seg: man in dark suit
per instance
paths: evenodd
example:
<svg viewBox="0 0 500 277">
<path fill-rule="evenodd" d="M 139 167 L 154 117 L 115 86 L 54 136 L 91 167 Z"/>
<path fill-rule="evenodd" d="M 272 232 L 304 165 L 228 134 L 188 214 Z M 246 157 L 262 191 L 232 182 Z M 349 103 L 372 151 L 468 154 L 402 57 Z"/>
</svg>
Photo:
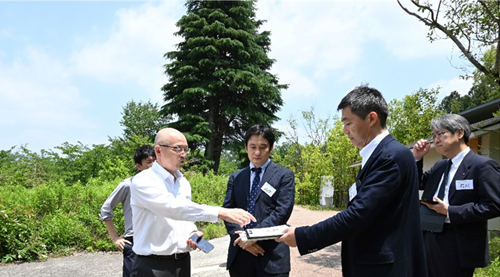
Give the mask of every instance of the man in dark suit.
<svg viewBox="0 0 500 277">
<path fill-rule="evenodd" d="M 472 276 L 476 267 L 486 267 L 489 262 L 487 220 L 500 215 L 500 172 L 499 165 L 492 159 L 475 154 L 467 145 L 471 132 L 469 122 L 462 116 L 455 114 L 447 114 L 439 118 L 432 120 L 433 141 L 436 151 L 447 158 L 439 161 L 428 171 L 422 173 L 422 157 L 429 152 L 430 146 L 427 140 L 419 140 L 412 149 L 419 170 L 420 180 L 420 186 L 423 190 L 422 199 L 435 200 L 437 204 L 421 202 L 431 209 L 445 216 L 443 232 L 434 232 L 424 231 L 424 240 L 429 276 L 448 276 L 459 277 Z"/>
<path fill-rule="evenodd" d="M 269 158 L 274 146 L 275 138 L 272 128 L 262 125 L 255 125 L 248 130 L 244 136 L 245 146 L 251 165 L 230 175 L 223 207 L 228 208 L 239 208 L 246 209 L 256 217 L 257 221 L 246 226 L 246 228 L 256 228 L 271 227 L 286 224 L 293 210 L 295 191 L 294 173 L 290 170 L 272 162 Z M 244 241 L 239 237 L 239 232 L 244 229 L 235 224 L 224 222 L 231 238 L 228 253 L 227 267 L 231 276 L 244 277 L 264 277 L 269 276 L 280 277 L 289 276 L 290 267 L 290 248 L 283 243 L 279 243 L 274 240 Z"/>
<path fill-rule="evenodd" d="M 339 104 L 338 110 L 342 110 L 342 120 L 345 132 L 354 146 L 361 148 L 362 167 L 349 191 L 349 202 L 347 208 L 334 216 L 312 226 L 288 228 L 283 236 L 276 241 L 282 241 L 291 246 L 297 246 L 301 255 L 311 253 L 342 240 L 342 269 L 344 277 L 388 276 L 423 277 L 427 276 L 419 214 L 418 185 L 418 174 L 414 159 L 410 150 L 395 140 L 386 129 L 386 120 L 389 112 L 386 101 L 378 90 L 365 86 L 360 86 L 348 93 Z"/>
</svg>

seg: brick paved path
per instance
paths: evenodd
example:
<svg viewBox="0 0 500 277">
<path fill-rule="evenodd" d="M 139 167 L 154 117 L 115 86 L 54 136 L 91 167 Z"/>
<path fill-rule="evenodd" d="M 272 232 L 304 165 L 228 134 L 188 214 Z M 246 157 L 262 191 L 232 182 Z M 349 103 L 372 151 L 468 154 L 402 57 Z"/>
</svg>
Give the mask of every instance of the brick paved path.
<svg viewBox="0 0 500 277">
<path fill-rule="evenodd" d="M 302 256 L 298 252 L 297 248 L 291 248 L 291 268 L 290 277 L 321 277 L 325 276 L 332 277 L 342 277 L 341 269 L 340 248 L 340 243 L 330 246 L 316 252 Z M 294 206 L 294 210 L 288 223 L 295 227 L 311 225 L 324 220 L 336 214 L 336 211 L 311 211 L 298 206 Z"/>
</svg>

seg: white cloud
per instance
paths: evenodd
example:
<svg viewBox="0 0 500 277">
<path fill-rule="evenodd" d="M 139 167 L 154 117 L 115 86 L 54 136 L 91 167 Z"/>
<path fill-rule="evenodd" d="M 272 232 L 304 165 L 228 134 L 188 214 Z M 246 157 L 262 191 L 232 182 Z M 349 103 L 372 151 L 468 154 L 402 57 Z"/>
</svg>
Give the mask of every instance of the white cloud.
<svg viewBox="0 0 500 277">
<path fill-rule="evenodd" d="M 356 12 L 357 6 L 343 3 L 293 2 L 279 5 L 275 2 L 265 1 L 263 3 L 257 2 L 258 7 L 257 18 L 267 18 L 267 23 L 262 26 L 262 30 L 272 30 L 272 43 L 270 56 L 277 59 L 278 63 L 284 63 L 287 67 L 307 68 L 309 72 L 313 72 L 314 78 L 323 78 L 330 76 L 332 72 L 337 73 L 340 68 L 344 72 L 360 59 L 362 35 L 351 31 L 356 27 L 358 20 L 352 15 Z"/>
<path fill-rule="evenodd" d="M 162 57 L 166 52 L 174 50 L 174 46 L 181 40 L 173 35 L 177 30 L 175 23 L 180 17 L 176 12 L 183 11 L 183 1 L 162 1 L 160 2 L 149 2 L 135 8 L 121 9 L 116 13 L 117 21 L 111 34 L 105 41 L 89 42 L 81 50 L 75 51 L 72 57 L 75 72 L 93 77 L 103 82 L 112 84 L 132 82 L 144 88 L 147 95 L 156 102 L 161 101 L 161 94 L 160 89 L 167 81 L 164 71 L 163 65 L 168 62 Z"/>
<path fill-rule="evenodd" d="M 0 143 L 3 149 L 15 145 L 23 144 L 29 141 L 36 141 L 36 143 L 53 145 L 53 138 L 60 136 L 61 130 L 70 130 L 74 128 L 91 128 L 95 126 L 86 119 L 81 110 L 88 102 L 80 94 L 80 90 L 70 83 L 69 76 L 63 64 L 39 49 L 29 48 L 22 51 L 23 59 L 16 59 L 10 64 L 0 63 L 0 109 L 2 116 L 0 116 L 0 129 L 7 130 L 8 134 L 3 134 Z M 78 127 L 74 124 L 78 122 Z"/>
<path fill-rule="evenodd" d="M 473 80 L 469 79 L 470 80 L 465 80 L 459 77 L 458 77 L 448 80 L 440 80 L 429 85 L 429 89 L 434 89 L 438 87 L 440 87 L 440 92 L 438 96 L 439 101 L 440 100 L 449 95 L 451 92 L 456 91 L 461 95 L 466 95 L 469 91 L 472 86 L 473 82 Z"/>
</svg>

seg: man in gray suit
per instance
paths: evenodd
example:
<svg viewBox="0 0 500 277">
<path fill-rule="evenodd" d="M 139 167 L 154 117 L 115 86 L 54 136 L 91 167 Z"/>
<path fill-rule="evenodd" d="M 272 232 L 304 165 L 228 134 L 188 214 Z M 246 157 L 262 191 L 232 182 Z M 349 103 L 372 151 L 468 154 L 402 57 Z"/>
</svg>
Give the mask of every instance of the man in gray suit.
<svg viewBox="0 0 500 277">
<path fill-rule="evenodd" d="M 248 130 L 244 136 L 245 146 L 250 162 L 249 166 L 232 174 L 229 179 L 223 207 L 228 208 L 239 208 L 246 209 L 258 219 L 255 223 L 251 223 L 245 228 L 258 228 L 269 227 L 286 224 L 293 210 L 295 191 L 294 173 L 290 170 L 272 162 L 269 158 L 274 146 L 275 137 L 272 129 L 264 125 L 255 125 Z M 242 241 L 237 232 L 244 230 L 236 224 L 225 222 L 226 227 L 231 239 L 228 254 L 227 267 L 231 276 L 246 277 L 264 277 L 268 276 L 279 277 L 289 276 L 290 267 L 290 251 L 288 246 L 283 243 L 279 243 L 272 239 L 257 241 Z"/>
</svg>

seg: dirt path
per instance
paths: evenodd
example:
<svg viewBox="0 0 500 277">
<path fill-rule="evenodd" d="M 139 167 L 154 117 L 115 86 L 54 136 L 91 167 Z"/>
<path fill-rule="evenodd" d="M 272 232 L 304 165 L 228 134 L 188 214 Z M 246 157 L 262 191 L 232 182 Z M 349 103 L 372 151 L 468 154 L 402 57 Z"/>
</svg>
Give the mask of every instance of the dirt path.
<svg viewBox="0 0 500 277">
<path fill-rule="evenodd" d="M 122 257 L 120 252 L 101 252 L 97 253 L 83 253 L 72 256 L 57 258 L 52 258 L 47 261 L 16 264 L 0 264 L 0 277 L 24 277 L 28 276 L 47 277 L 117 277 L 121 276 Z M 300 257 L 297 248 L 291 248 L 291 258 L 292 268 L 290 277 L 321 277 L 325 276 L 334 277 L 341 277 L 340 252 L 340 242 L 317 252 Z M 215 249 L 208 254 L 201 252 L 192 251 L 192 277 L 226 277 L 230 274 L 225 270 L 229 237 L 225 236 L 211 241 L 215 245 Z M 334 215 L 335 211 L 311 211 L 295 205 L 289 224 L 293 226 L 300 226 L 311 225 Z"/>
</svg>

